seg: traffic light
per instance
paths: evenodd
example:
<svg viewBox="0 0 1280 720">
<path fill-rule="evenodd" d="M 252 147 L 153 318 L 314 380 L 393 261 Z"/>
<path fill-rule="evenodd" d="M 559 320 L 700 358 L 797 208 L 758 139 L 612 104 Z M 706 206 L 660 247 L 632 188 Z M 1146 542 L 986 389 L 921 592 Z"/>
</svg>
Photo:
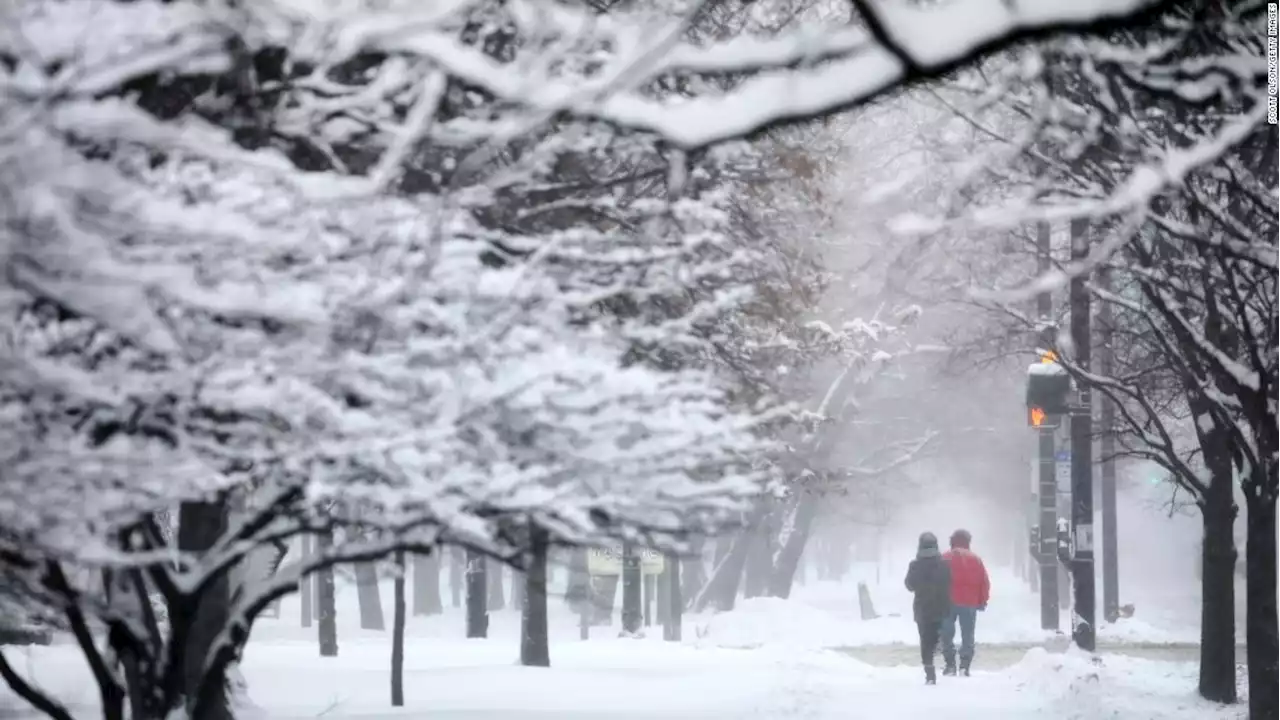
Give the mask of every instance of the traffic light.
<svg viewBox="0 0 1280 720">
<path fill-rule="evenodd" d="M 1057 355 L 1052 351 L 1046 350 L 1041 353 L 1040 362 L 1028 366 L 1028 382 L 1026 394 L 1026 404 L 1029 410 L 1028 419 L 1030 426 L 1039 427 L 1046 425 L 1047 416 L 1062 415 L 1069 413 L 1069 397 L 1071 389 L 1071 378 L 1057 361 Z"/>
</svg>

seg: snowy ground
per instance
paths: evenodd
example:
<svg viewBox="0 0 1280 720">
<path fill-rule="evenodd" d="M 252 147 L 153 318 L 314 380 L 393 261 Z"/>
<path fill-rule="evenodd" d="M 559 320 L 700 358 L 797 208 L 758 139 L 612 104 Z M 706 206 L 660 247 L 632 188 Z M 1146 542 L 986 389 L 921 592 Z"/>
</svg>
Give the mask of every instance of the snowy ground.
<svg viewBox="0 0 1280 720">
<path fill-rule="evenodd" d="M 1104 655 L 1098 664 L 1082 653 L 1053 654 L 1034 648 L 1010 668 L 978 669 L 971 679 L 944 678 L 938 687 L 926 688 L 917 666 L 875 667 L 826 648 L 911 641 L 915 630 L 903 616 L 865 622 L 856 619 L 856 586 L 830 583 L 802 586 L 791 602 L 752 600 L 733 613 L 687 617 L 684 644 L 666 643 L 655 637 L 620 641 L 609 628 L 597 628 L 591 641 L 579 642 L 573 618 L 552 600 L 552 669 L 523 668 L 516 665 L 518 613 L 508 610 L 492 613 L 490 640 L 464 640 L 461 614 L 450 607 L 443 616 L 411 618 L 406 661 L 407 708 L 389 708 L 389 642 L 386 633 L 359 630 L 354 589 L 344 588 L 339 595 L 340 655 L 332 659 L 319 658 L 313 629 L 300 628 L 296 597 L 286 602 L 280 619 L 261 621 L 242 666 L 252 700 L 266 718 L 425 717 L 453 720 L 543 719 L 802 718 L 893 717 L 897 720 L 996 718 L 1213 720 L 1242 717 L 1240 708 L 1218 709 L 1194 698 L 1195 665 Z M 85 717 L 93 713 L 94 691 L 85 666 L 71 646 L 6 650 L 14 664 Z M 984 643 L 1041 640 L 1033 597 L 1006 589 L 981 620 L 980 638 Z M 1124 632 L 1103 633 L 1113 641 L 1169 642 L 1187 639 L 1175 629 L 1132 624 Z M 878 612 L 901 615 L 908 607 L 902 594 L 885 587 L 876 599 Z M 0 688 L 0 718 L 33 716 Z M 390 621 L 390 587 L 383 594 L 386 618 Z"/>
<path fill-rule="evenodd" d="M 686 641 L 702 647 L 740 648 L 773 647 L 832 648 L 916 642 L 917 631 L 911 618 L 911 595 L 893 578 L 874 585 L 874 571 L 862 572 L 871 587 L 877 620 L 861 621 L 858 606 L 856 576 L 845 582 L 813 582 L 795 587 L 792 599 L 756 598 L 740 601 L 733 612 L 685 615 L 684 634 Z M 978 639 L 984 644 L 1036 644 L 1050 641 L 1054 634 L 1040 629 L 1039 596 L 998 568 L 992 568 L 993 596 L 988 611 L 978 617 Z M 1172 612 L 1153 603 L 1140 606 L 1138 616 L 1099 628 L 1099 643 L 1197 644 L 1199 635 L 1198 618 L 1194 612 Z M 299 601 L 295 596 L 286 600 L 280 620 L 262 620 L 254 629 L 255 641 L 296 640 L 315 635 L 299 627 Z M 444 615 L 412 618 L 409 633 L 417 637 L 458 638 L 465 632 L 461 610 L 446 607 Z M 554 641 L 578 641 L 577 620 L 559 599 L 549 600 L 550 631 Z M 343 635 L 366 636 L 358 627 L 354 588 L 340 589 L 338 615 Z M 510 609 L 491 613 L 491 637 L 517 637 L 520 615 Z M 386 623 L 391 619 L 391 584 L 387 582 L 381 592 Z M 593 628 L 593 637 L 613 637 L 617 628 Z M 1062 612 L 1061 627 L 1068 630 L 1069 614 Z M 450 602 L 446 585 L 443 601 Z"/>
<path fill-rule="evenodd" d="M 737 650 L 619 639 L 556 643 L 552 669 L 523 668 L 515 665 L 511 639 L 481 641 L 418 639 L 408 644 L 406 663 L 407 707 L 396 711 L 388 706 L 387 641 L 364 638 L 344 642 L 338 659 L 320 659 L 312 642 L 257 643 L 245 657 L 244 670 L 252 699 L 266 718 L 427 717 L 442 720 L 599 719 L 623 720 L 688 718 L 781 720 L 792 718 L 892 717 L 898 720 L 1032 719 L 1219 720 L 1242 717 L 1243 708 L 1217 708 L 1194 697 L 1195 666 L 1107 656 L 1099 665 L 1080 653 L 1052 655 L 1036 648 L 1014 667 L 999 671 L 977 671 L 972 678 L 944 678 L 938 687 L 923 687 L 918 667 L 875 668 L 831 651 L 775 648 Z M 32 649 L 27 661 L 17 663 L 85 717 L 92 713 L 93 691 L 85 670 L 68 646 Z M 0 717 L 26 717 L 9 711 L 12 701 L 0 694 Z"/>
<path fill-rule="evenodd" d="M 690 618 L 705 640 L 721 646 L 743 647 L 780 644 L 827 648 L 914 642 L 917 634 L 911 618 L 911 596 L 899 583 L 886 580 L 871 590 L 878 618 L 869 622 L 860 620 L 855 583 L 813 583 L 797 588 L 792 600 L 758 598 L 741 602 L 734 612 Z M 981 643 L 1040 643 L 1050 640 L 1054 634 L 1040 629 L 1039 597 L 1012 577 L 992 569 L 993 595 L 988 611 L 979 615 L 977 633 Z M 1171 611 L 1167 605 L 1142 604 L 1136 617 L 1099 628 L 1100 644 L 1145 643 L 1149 644 L 1198 643 L 1199 629 L 1197 615 Z M 1069 614 L 1062 612 L 1060 627 L 1069 634 Z"/>
</svg>

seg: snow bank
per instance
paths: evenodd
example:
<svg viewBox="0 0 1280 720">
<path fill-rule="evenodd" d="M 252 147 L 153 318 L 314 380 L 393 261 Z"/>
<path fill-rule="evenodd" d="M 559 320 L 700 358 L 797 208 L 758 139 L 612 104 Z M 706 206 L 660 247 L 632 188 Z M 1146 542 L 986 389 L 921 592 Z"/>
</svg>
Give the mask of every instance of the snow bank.
<svg viewBox="0 0 1280 720">
<path fill-rule="evenodd" d="M 1196 695 L 1197 667 L 1195 663 L 1171 663 L 1114 655 L 1099 658 L 1074 648 L 1062 654 L 1051 654 L 1039 648 L 1030 650 L 1024 659 L 1009 670 L 1010 679 L 1017 684 L 1022 692 L 1038 694 L 1046 698 L 1045 717 L 1090 720 L 1106 717 L 1159 720 L 1243 718 L 1244 707 L 1224 706 L 1204 700 Z"/>
<path fill-rule="evenodd" d="M 695 614 L 686 618 L 686 635 L 707 646 L 746 648 L 765 646 L 827 648 L 916 643 L 917 631 L 912 617 L 910 593 L 893 586 L 877 586 L 869 589 L 879 618 L 863 621 L 859 615 L 857 584 L 828 582 L 799 587 L 793 599 L 755 598 L 740 601 L 732 612 Z M 998 592 L 987 611 L 978 615 L 977 640 L 985 644 L 1040 644 L 1055 638 L 1055 633 L 1040 629 L 1039 597 L 1011 578 L 1001 578 L 993 572 Z M 1198 643 L 1198 627 L 1181 623 L 1153 623 L 1135 617 L 1099 627 L 1099 639 L 1101 643 L 1142 644 Z M 1068 629 L 1069 615 L 1062 612 L 1062 628 Z"/>
<path fill-rule="evenodd" d="M 856 609 L 843 612 L 829 610 L 798 600 L 781 600 L 773 598 L 756 598 L 742 601 L 732 612 L 700 614 L 691 618 L 699 642 L 707 645 L 744 648 L 766 646 L 827 648 L 916 643 L 918 634 L 909 605 L 872 620 L 861 620 Z M 1039 616 L 1030 617 L 1023 613 L 1006 613 L 988 612 L 979 616 L 978 636 L 981 643 L 1016 643 L 1031 644 L 1044 642 L 1053 635 L 1039 629 Z"/>
</svg>

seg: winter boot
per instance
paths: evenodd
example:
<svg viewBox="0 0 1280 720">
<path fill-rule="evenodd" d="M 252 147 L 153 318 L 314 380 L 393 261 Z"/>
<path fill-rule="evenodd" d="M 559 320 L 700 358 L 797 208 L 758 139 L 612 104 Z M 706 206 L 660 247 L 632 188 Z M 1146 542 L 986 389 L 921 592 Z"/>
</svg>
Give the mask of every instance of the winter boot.
<svg viewBox="0 0 1280 720">
<path fill-rule="evenodd" d="M 933 665 L 924 665 L 925 675 L 925 681 L 927 685 L 935 685 L 937 681 L 935 669 Z"/>
<path fill-rule="evenodd" d="M 970 668 L 968 663 L 964 663 L 960 668 L 960 675 L 966 677 L 970 677 Z"/>
<path fill-rule="evenodd" d="M 957 669 L 954 663 L 947 663 L 944 667 L 942 673 L 945 676 L 953 676 L 957 674 Z"/>
</svg>

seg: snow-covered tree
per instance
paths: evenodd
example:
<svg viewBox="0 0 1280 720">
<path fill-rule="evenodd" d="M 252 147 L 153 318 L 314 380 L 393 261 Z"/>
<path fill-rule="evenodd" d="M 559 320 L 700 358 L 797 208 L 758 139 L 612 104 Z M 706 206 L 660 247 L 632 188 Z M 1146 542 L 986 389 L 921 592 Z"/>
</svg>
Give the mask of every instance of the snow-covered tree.
<svg viewBox="0 0 1280 720">
<path fill-rule="evenodd" d="M 460 179 L 455 187 L 402 199 L 386 193 L 420 139 L 385 113 L 399 106 L 375 91 L 344 108 L 381 124 L 377 135 L 341 147 L 350 159 L 321 168 L 279 121 L 325 115 L 313 87 L 293 91 L 267 67 L 245 68 L 247 48 L 275 30 L 269 22 L 222 25 L 217 9 L 190 4 L 29 2 L 7 12 L 3 166 L 5 310 L 21 320 L 4 339 L 5 406 L 4 569 L 29 596 L 62 614 L 91 663 L 108 717 L 166 715 L 178 707 L 197 717 L 225 717 L 222 687 L 258 613 L 306 574 L 334 563 L 378 559 L 402 547 L 430 552 L 441 538 L 509 558 L 520 548 L 510 528 L 534 525 L 578 544 L 638 531 L 659 545 L 702 525 L 713 527 L 758 491 L 759 417 L 730 407 L 724 386 L 709 369 L 622 365 L 645 324 L 619 328 L 577 321 L 586 304 L 565 278 L 531 260 L 494 265 L 493 246 L 513 239 L 486 224 L 483 210 L 499 182 L 536 181 L 539 166 L 502 167 L 507 176 Z M 257 551 L 305 532 L 334 538 L 312 558 L 288 564 L 260 584 L 230 583 L 230 572 Z M 426 76 L 397 88 L 410 119 L 421 124 L 436 84 Z M 6 678 L 19 694 L 54 716 L 66 713 L 4 664 Z M 96 577 L 109 571 L 134 597 L 103 593 Z M 159 526 L 158 514 L 180 504 L 177 538 Z M 691 317 L 728 302 L 720 296 L 688 303 Z M 620 290 L 651 292 L 645 277 L 626 277 Z M 633 260 L 670 254 L 660 245 L 640 245 Z M 441 133 L 471 126 L 472 117 L 445 118 Z M 311 67 L 316 82 L 351 69 Z M 665 329 L 654 325 L 645 339 L 660 346 Z M 212 90 L 182 97 L 193 83 Z M 360 154 L 375 161 L 351 168 Z"/>
<path fill-rule="evenodd" d="M 226 717 L 225 681 L 258 612 L 294 587 L 299 576 L 333 564 L 385 557 L 398 549 L 430 551 L 441 538 L 505 557 L 520 551 L 517 529 L 537 526 L 575 543 L 640 533 L 659 543 L 737 513 L 759 487 L 760 414 L 738 404 L 713 365 L 630 362 L 637 348 L 694 339 L 693 321 L 731 317 L 732 291 L 693 293 L 677 311 L 625 323 L 593 322 L 580 269 L 541 259 L 537 249 L 565 246 L 583 253 L 616 236 L 666 260 L 684 257 L 716 215 L 702 194 L 669 193 L 637 234 L 589 224 L 561 224 L 536 243 L 493 222 L 507 190 L 545 180 L 556 142 L 579 148 L 600 138 L 601 126 L 666 154 L 674 188 L 690 152 L 860 103 L 895 84 L 939 73 L 1012 40 L 1064 27 L 1103 29 L 1156 3 L 1120 0 L 1083 11 L 1033 1 L 886 7 L 854 2 L 866 31 L 836 22 L 752 39 L 682 40 L 686 19 L 651 7 L 598 9 L 530 2 L 450 4 L 23 0 L 0 8 L 0 210 L 4 211 L 2 308 L 15 323 L 0 349 L 4 433 L 3 558 L 7 578 L 63 617 L 90 661 L 108 718 L 169 716 Z M 256 552 L 303 532 L 325 539 L 314 558 L 286 564 L 262 584 L 230 581 L 231 571 Z M 647 275 L 626 277 L 627 294 L 666 299 L 685 281 L 733 271 L 720 256 L 650 290 Z M 68 714 L 12 671 L 0 654 L 0 670 L 18 693 L 55 718 Z M 865 323 L 853 332 L 808 331 L 867 360 Z M 103 571 L 133 590 L 136 603 L 94 585 Z M 176 537 L 159 525 L 160 513 L 177 507 Z M 662 81 L 682 89 L 682 103 L 653 90 Z M 955 43 L 936 44 L 934 25 L 951 28 Z"/>
<path fill-rule="evenodd" d="M 1025 121 L 1016 133 L 987 132 L 990 141 L 1020 155 L 1010 171 L 1027 181 L 1018 192 L 964 211 L 966 227 L 1010 226 L 1035 220 L 1092 218 L 1092 239 L 1046 277 L 1006 300 L 1054 288 L 1070 277 L 1086 277 L 1086 291 L 1102 306 L 1107 347 L 1122 346 L 1103 367 L 1078 364 L 1068 343 L 1063 356 L 1078 380 L 1113 400 L 1129 451 L 1159 461 L 1201 509 L 1205 522 L 1204 564 L 1219 571 L 1205 574 L 1201 693 L 1216 700 L 1235 699 L 1232 653 L 1233 483 L 1239 478 L 1249 510 L 1249 627 L 1251 699 L 1275 694 L 1270 656 L 1275 655 L 1274 565 L 1275 447 L 1276 326 L 1275 163 L 1276 130 L 1267 121 L 1264 15 L 1261 7 L 1205 3 L 1169 11 L 1145 29 L 1102 39 L 1078 39 L 1055 44 L 1031 62 L 1004 64 L 983 101 Z"/>
</svg>

